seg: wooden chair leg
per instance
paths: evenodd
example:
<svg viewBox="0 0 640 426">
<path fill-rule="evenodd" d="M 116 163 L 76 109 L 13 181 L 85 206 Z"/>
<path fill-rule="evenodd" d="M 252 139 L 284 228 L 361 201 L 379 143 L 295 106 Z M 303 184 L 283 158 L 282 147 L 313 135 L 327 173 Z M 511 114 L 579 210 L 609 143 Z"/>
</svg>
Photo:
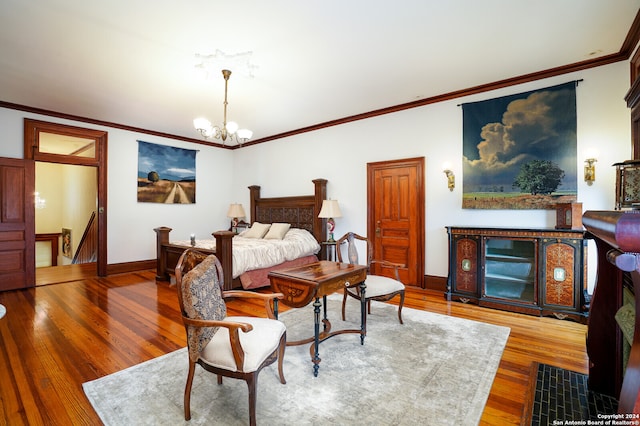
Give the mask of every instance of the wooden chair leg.
<svg viewBox="0 0 640 426">
<path fill-rule="evenodd" d="M 279 377 L 282 384 L 286 384 L 286 381 L 284 377 L 283 370 L 283 361 L 285 352 L 286 344 L 286 332 L 284 333 L 280 341 L 278 352 L 278 367 Z"/>
<path fill-rule="evenodd" d="M 405 294 L 405 293 L 403 290 L 400 294 L 400 299 L 398 311 L 398 316 L 400 324 L 403 324 L 402 315 L 401 315 L 404 302 Z"/>
<path fill-rule="evenodd" d="M 256 426 L 256 410 L 257 376 L 257 372 L 248 376 L 246 380 L 248 386 L 248 390 L 250 426 Z"/>
<path fill-rule="evenodd" d="M 184 406 L 185 420 L 191 420 L 190 405 L 190 397 L 196 364 L 189 360 L 189 367 L 187 380 L 185 388 L 184 397 Z"/>
<path fill-rule="evenodd" d="M 344 293 L 342 305 L 342 320 L 345 321 L 345 313 L 347 297 L 347 291 L 345 288 Z"/>
</svg>

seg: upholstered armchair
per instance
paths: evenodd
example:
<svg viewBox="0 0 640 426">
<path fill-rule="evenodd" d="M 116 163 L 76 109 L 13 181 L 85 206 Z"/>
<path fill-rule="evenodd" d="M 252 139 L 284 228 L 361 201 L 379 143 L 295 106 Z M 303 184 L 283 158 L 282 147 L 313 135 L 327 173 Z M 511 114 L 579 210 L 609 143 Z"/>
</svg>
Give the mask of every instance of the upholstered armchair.
<svg viewBox="0 0 640 426">
<path fill-rule="evenodd" d="M 362 241 L 366 243 L 367 253 L 367 266 L 371 269 L 371 264 L 378 263 L 384 266 L 393 268 L 394 272 L 394 278 L 379 275 L 375 275 L 368 273 L 366 280 L 365 301 L 367 304 L 367 313 L 371 314 L 371 300 L 386 302 L 399 295 L 400 297 L 398 312 L 398 317 L 400 324 L 404 324 L 401 315 L 404 302 L 405 291 L 405 287 L 399 278 L 398 268 L 404 267 L 404 265 L 381 260 L 376 260 L 372 259 L 372 249 L 370 240 L 353 232 L 349 232 L 336 241 L 336 250 L 338 262 L 343 262 L 342 249 L 342 245 L 346 242 L 347 257 L 348 262 L 352 264 L 358 264 L 359 262 L 356 240 Z M 354 286 L 350 287 L 345 287 L 342 308 L 342 319 L 345 319 L 346 302 L 348 296 L 360 300 L 361 296 L 359 286 Z"/>
<path fill-rule="evenodd" d="M 189 359 L 187 381 L 184 394 L 185 420 L 191 420 L 190 397 L 195 369 L 198 364 L 207 371 L 217 375 L 218 384 L 222 384 L 222 377 L 229 377 L 244 380 L 248 386 L 250 425 L 256 425 L 256 391 L 258 374 L 266 366 L 278 361 L 278 371 L 281 384 L 286 384 L 283 372 L 283 360 L 286 343 L 286 329 L 283 323 L 275 319 L 272 303 L 277 298 L 284 298 L 281 293 L 265 294 L 242 291 L 222 291 L 223 273 L 221 264 L 215 256 L 202 253 L 194 249 L 188 249 L 180 257 L 175 272 L 179 303 L 186 331 Z M 267 318 L 236 316 L 228 317 L 224 299 L 229 297 L 240 298 L 258 298 L 264 301 Z"/>
</svg>

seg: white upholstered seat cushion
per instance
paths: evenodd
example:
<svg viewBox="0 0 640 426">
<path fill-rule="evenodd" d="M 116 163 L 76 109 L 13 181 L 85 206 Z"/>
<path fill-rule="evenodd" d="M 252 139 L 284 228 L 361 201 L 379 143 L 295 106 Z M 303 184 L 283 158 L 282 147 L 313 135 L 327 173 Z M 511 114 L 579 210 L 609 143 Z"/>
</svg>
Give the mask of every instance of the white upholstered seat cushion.
<svg viewBox="0 0 640 426">
<path fill-rule="evenodd" d="M 366 298 L 370 298 L 392 293 L 403 290 L 405 287 L 401 282 L 391 278 L 385 276 L 371 275 L 367 275 L 365 283 L 366 285 L 365 294 Z"/>
<path fill-rule="evenodd" d="M 280 340 L 286 329 L 285 325 L 281 321 L 255 317 L 233 316 L 235 317 L 225 317 L 224 321 L 248 323 L 253 326 L 253 330 L 246 333 L 239 331 L 240 341 L 245 353 L 243 372 L 255 372 L 265 359 L 278 347 Z M 200 354 L 200 359 L 210 365 L 232 371 L 237 370 L 229 340 L 229 332 L 227 328 L 221 326 Z"/>
</svg>

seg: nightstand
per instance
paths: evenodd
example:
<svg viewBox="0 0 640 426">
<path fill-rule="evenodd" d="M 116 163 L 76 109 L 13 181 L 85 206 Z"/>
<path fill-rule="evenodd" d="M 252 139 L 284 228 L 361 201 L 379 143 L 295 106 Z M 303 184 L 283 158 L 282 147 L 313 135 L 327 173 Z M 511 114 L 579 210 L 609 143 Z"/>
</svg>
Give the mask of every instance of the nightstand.
<svg viewBox="0 0 640 426">
<path fill-rule="evenodd" d="M 230 227 L 229 230 L 235 233 L 236 234 L 238 234 L 249 228 L 249 224 L 243 221 L 239 221 L 236 225 L 234 227 L 232 222 Z"/>
<path fill-rule="evenodd" d="M 321 244 L 321 251 L 320 255 L 322 260 L 336 261 L 336 247 L 337 241 L 322 241 Z"/>
</svg>

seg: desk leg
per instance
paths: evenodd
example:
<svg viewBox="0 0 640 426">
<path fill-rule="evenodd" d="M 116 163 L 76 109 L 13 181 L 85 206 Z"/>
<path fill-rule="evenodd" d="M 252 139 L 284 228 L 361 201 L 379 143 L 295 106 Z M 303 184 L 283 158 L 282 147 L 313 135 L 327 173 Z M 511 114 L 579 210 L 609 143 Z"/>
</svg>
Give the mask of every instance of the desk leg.
<svg viewBox="0 0 640 426">
<path fill-rule="evenodd" d="M 327 332 L 327 324 L 328 320 L 327 313 L 327 297 L 325 294 L 323 297 L 323 321 L 323 328 L 324 332 Z"/>
<path fill-rule="evenodd" d="M 321 360 L 319 356 L 319 344 L 320 322 L 320 308 L 321 304 L 320 299 L 316 297 L 314 304 L 313 302 L 314 310 L 314 355 L 312 361 L 314 365 L 313 370 L 314 377 L 318 377 L 319 364 Z"/>
<path fill-rule="evenodd" d="M 367 306 L 365 293 L 366 291 L 366 285 L 364 281 L 360 285 L 360 290 L 361 312 L 361 335 L 360 333 L 361 341 L 361 345 L 363 345 L 366 334 L 366 321 L 367 313 L 366 304 Z"/>
</svg>

